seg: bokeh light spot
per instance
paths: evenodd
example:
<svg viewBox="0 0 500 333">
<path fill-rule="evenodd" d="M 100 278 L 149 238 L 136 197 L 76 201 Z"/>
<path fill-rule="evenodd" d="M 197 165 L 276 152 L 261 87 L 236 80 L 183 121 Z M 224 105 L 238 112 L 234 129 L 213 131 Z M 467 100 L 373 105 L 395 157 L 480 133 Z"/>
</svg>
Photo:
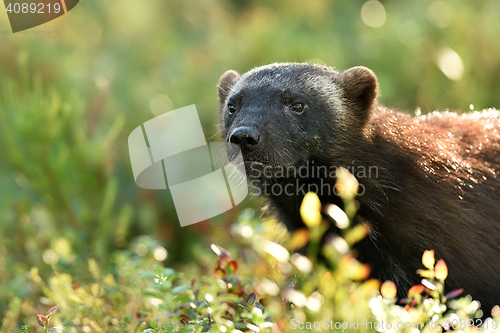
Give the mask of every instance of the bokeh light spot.
<svg viewBox="0 0 500 333">
<path fill-rule="evenodd" d="M 50 265 L 55 264 L 58 262 L 59 258 L 57 254 L 51 249 L 48 249 L 44 251 L 42 255 L 42 258 L 45 263 Z"/>
<path fill-rule="evenodd" d="M 167 250 L 166 249 L 162 247 L 159 247 L 155 249 L 153 253 L 154 258 L 158 261 L 163 261 L 167 258 L 168 254 Z"/>
<path fill-rule="evenodd" d="M 367 2 L 362 6 L 361 13 L 361 18 L 365 24 L 371 27 L 379 27 L 385 24 L 386 20 L 386 12 L 384 6 L 378 1 L 372 0 Z"/>
<path fill-rule="evenodd" d="M 249 226 L 244 226 L 241 228 L 241 232 L 240 232 L 243 237 L 248 238 L 252 236 L 253 234 L 253 229 Z"/>
<path fill-rule="evenodd" d="M 146 255 L 148 251 L 147 247 L 143 244 L 138 244 L 135 249 L 135 252 L 140 256 L 144 256 Z"/>
<path fill-rule="evenodd" d="M 463 74 L 464 68 L 463 62 L 460 56 L 453 50 L 449 48 L 444 48 L 439 52 L 437 62 L 440 69 L 449 79 L 453 80 L 457 80 L 461 79 Z"/>
</svg>

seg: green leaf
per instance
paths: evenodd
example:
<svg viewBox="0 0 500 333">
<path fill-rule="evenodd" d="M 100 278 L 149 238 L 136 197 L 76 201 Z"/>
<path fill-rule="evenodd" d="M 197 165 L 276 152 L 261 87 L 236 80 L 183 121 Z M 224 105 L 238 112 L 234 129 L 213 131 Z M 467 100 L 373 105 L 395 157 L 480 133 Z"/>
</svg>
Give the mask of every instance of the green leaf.
<svg viewBox="0 0 500 333">
<path fill-rule="evenodd" d="M 164 298 L 164 294 L 158 291 L 154 290 L 153 290 L 147 289 L 149 290 L 144 290 L 142 293 L 143 296 L 147 296 L 159 299 L 163 299 Z"/>
<path fill-rule="evenodd" d="M 350 229 L 346 232 L 345 233 L 344 238 L 347 243 L 351 246 L 365 238 L 368 234 L 369 230 L 367 226 L 363 224 L 359 224 Z"/>
<path fill-rule="evenodd" d="M 151 318 L 150 322 L 150 326 L 154 329 L 156 330 L 158 327 L 158 325 L 156 319 L 152 318 Z"/>
<path fill-rule="evenodd" d="M 192 302 L 193 300 L 193 296 L 188 293 L 182 293 L 177 295 L 176 295 L 174 299 L 176 302 L 183 303 Z"/>
<path fill-rule="evenodd" d="M 163 276 L 168 277 L 172 276 L 172 275 L 176 274 L 176 271 L 174 269 L 170 268 L 165 268 L 163 271 Z"/>
<path fill-rule="evenodd" d="M 240 297 L 238 295 L 230 294 L 223 294 L 219 296 L 217 296 L 217 302 L 221 303 L 222 302 L 232 303 L 232 302 L 236 303 L 240 301 Z"/>
<path fill-rule="evenodd" d="M 140 276 L 147 278 L 152 278 L 150 279 L 158 278 L 158 275 L 156 273 L 149 271 L 141 271 L 140 274 Z"/>
<path fill-rule="evenodd" d="M 171 293 L 175 295 L 176 294 L 183 292 L 189 289 L 190 287 L 190 285 L 181 285 L 176 287 L 171 290 Z"/>
</svg>

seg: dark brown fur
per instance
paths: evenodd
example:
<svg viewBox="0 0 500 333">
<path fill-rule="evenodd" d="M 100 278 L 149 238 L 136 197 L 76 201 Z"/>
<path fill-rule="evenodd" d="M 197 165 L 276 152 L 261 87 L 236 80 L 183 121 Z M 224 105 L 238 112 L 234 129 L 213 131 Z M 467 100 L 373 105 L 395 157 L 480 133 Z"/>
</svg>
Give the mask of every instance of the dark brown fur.
<svg viewBox="0 0 500 333">
<path fill-rule="evenodd" d="M 370 124 L 364 132 L 368 141 L 365 159 L 382 166 L 379 180 L 388 185 L 385 195 L 390 198 L 373 220 L 380 220 L 386 218 L 385 222 L 377 225 L 375 238 L 388 256 L 381 260 L 399 263 L 403 271 L 412 272 L 422 267 L 419 262 L 420 254 L 424 249 L 435 249 L 437 258 L 443 258 L 448 263 L 449 271 L 448 288 L 464 287 L 467 292 L 481 299 L 486 310 L 499 303 L 500 288 L 496 282 L 500 273 L 500 185 L 498 175 L 500 160 L 500 113 L 494 110 L 463 115 L 447 112 L 414 118 L 404 114 L 380 107 L 373 115 Z M 407 275 L 408 281 L 404 286 L 416 282 L 412 275 Z M 386 279 L 401 280 L 388 274 Z M 377 257 L 369 261 L 381 261 Z"/>
<path fill-rule="evenodd" d="M 421 256 L 425 249 L 434 249 L 437 257 L 445 260 L 449 268 L 448 289 L 462 288 L 481 302 L 486 311 L 500 301 L 500 179 L 500 113 L 495 110 L 459 115 L 450 112 L 434 113 L 416 118 L 378 105 L 376 99 L 378 91 L 376 77 L 369 69 L 359 67 L 340 73 L 327 67 L 305 64 L 274 64 L 254 69 L 241 77 L 234 71 L 226 72 L 219 84 L 221 127 L 225 139 L 240 144 L 247 167 L 247 175 L 259 168 L 337 166 L 377 166 L 378 177 L 358 179 L 367 191 L 357 199 L 361 205 L 354 223 L 369 223 L 372 227 L 369 237 L 358 245 L 360 260 L 371 263 L 375 278 L 396 281 L 402 297 L 409 287 L 419 282 L 416 271 L 421 268 Z M 303 226 L 298 210 L 304 194 L 295 195 L 266 195 L 281 221 L 292 231 Z M 325 182 L 334 185 L 335 179 L 324 177 L 299 179 L 297 184 L 319 184 Z M 334 195 L 318 193 L 322 202 L 340 204 L 339 198 Z M 296 179 L 278 178 L 270 180 L 279 185 L 295 184 Z M 304 109 L 297 113 L 296 102 L 303 102 Z M 234 112 L 228 113 L 228 104 L 234 106 Z M 264 180 L 262 176 L 258 183 L 261 189 Z"/>
</svg>

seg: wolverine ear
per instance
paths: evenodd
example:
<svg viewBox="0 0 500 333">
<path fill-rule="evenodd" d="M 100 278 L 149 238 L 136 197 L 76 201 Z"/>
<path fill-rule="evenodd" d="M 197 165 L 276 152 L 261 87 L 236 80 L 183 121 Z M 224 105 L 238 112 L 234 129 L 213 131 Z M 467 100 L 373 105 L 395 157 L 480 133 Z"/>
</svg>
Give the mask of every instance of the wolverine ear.
<svg viewBox="0 0 500 333">
<path fill-rule="evenodd" d="M 240 76 L 236 71 L 232 70 L 227 70 L 221 77 L 219 81 L 218 87 L 219 103 L 222 107 L 222 104 L 226 102 L 227 96 L 228 96 L 232 86 L 239 80 Z"/>
<path fill-rule="evenodd" d="M 340 82 L 349 105 L 362 120 L 367 120 L 369 113 L 368 112 L 376 99 L 378 94 L 378 85 L 376 76 L 372 70 L 362 66 L 358 66 L 349 69 L 339 75 Z"/>
</svg>

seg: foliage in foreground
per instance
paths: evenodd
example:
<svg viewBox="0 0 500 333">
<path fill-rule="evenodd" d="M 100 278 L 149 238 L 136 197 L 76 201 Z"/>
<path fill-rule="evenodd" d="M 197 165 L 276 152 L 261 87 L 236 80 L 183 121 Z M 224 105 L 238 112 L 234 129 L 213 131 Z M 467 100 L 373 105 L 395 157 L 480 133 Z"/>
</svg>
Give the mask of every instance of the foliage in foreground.
<svg viewBox="0 0 500 333">
<path fill-rule="evenodd" d="M 349 220 L 355 215 L 357 183 L 351 174 L 341 171 L 338 186 L 345 186 L 351 190 L 343 191 L 344 210 L 335 206 L 323 207 L 314 193 L 307 194 L 300 211 L 308 228 L 297 232 L 290 237 L 273 221 L 259 221 L 249 209 L 241 215 L 239 221 L 233 225 L 232 234 L 240 244 L 234 257 L 228 251 L 217 245 L 211 247 L 219 259 L 212 254 L 203 259 L 213 263 L 213 270 L 205 273 L 187 268 L 184 273 L 158 265 L 150 271 L 151 261 L 134 259 L 122 252 L 116 259 L 119 275 L 102 274 L 95 260 L 89 260 L 88 267 L 94 279 L 93 283 L 81 284 L 68 274 L 55 273 L 46 284 L 33 268 L 29 276 L 42 290 L 48 303 L 59 304 L 36 318 L 46 333 L 52 323 L 50 331 L 73 332 L 265 332 L 330 331 L 334 329 L 351 332 L 357 331 L 440 332 L 455 329 L 466 332 L 476 330 L 473 319 L 480 317 L 479 303 L 468 296 L 456 300 L 460 290 L 444 295 L 444 285 L 448 270 L 443 260 L 435 262 L 434 253 L 431 249 L 423 254 L 422 284 L 410 288 L 407 298 L 396 304 L 396 288 L 393 282 L 387 281 L 380 286 L 380 282 L 369 278 L 370 268 L 357 261 L 351 247 L 369 233 L 364 225 L 349 226 Z M 341 235 L 329 240 L 321 249 L 319 245 L 327 224 L 328 217 L 341 228 Z M 482 320 L 479 329 L 491 331 L 498 327 L 496 319 Z M 13 327 L 14 312 L 3 321 L 3 332 L 7 332 L 6 327 Z M 19 311 L 19 300 L 11 302 L 11 312 Z M 306 255 L 295 253 L 309 242 Z M 36 332 L 34 328 L 24 325 L 21 332 Z M 319 250 L 326 261 L 317 261 Z M 321 211 L 330 212 L 326 218 L 322 216 Z"/>
</svg>

